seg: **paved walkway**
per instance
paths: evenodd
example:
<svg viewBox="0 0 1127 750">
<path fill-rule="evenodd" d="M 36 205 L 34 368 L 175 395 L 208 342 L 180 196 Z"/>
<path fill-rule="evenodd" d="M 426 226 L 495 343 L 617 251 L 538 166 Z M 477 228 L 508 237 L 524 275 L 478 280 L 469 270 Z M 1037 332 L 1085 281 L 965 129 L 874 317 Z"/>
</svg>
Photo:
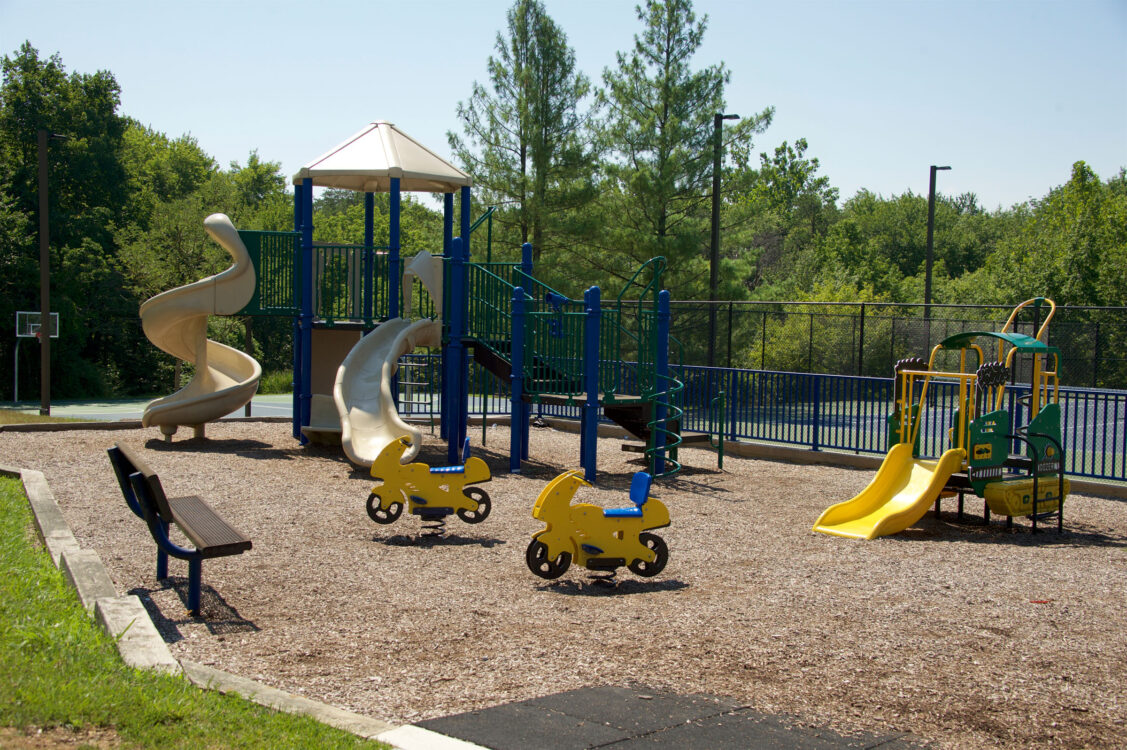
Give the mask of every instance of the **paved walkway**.
<svg viewBox="0 0 1127 750">
<path fill-rule="evenodd" d="M 119 400 L 55 401 L 51 403 L 51 416 L 71 418 L 92 421 L 140 420 L 145 406 L 151 399 L 143 400 Z M 251 403 L 251 417 L 292 417 L 292 394 L 277 394 L 261 395 L 255 396 Z M 22 401 L 18 405 L 11 402 L 0 403 L 0 407 L 7 408 L 30 414 L 39 414 L 39 402 Z M 227 416 L 232 417 L 244 417 L 245 409 L 241 408 Z"/>
</svg>

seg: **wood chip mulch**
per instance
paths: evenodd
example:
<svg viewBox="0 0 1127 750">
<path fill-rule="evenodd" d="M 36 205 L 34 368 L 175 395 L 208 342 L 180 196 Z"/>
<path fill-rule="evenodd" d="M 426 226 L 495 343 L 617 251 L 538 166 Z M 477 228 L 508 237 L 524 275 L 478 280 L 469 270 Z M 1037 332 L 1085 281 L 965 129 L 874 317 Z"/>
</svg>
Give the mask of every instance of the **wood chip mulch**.
<svg viewBox="0 0 1127 750">
<path fill-rule="evenodd" d="M 491 426 L 483 449 L 480 427 L 470 429 L 476 449 L 493 470 L 491 516 L 475 526 L 451 517 L 443 539 L 421 539 L 420 520 L 406 513 L 392 526 L 375 525 L 363 507 L 373 482 L 334 448 L 298 445 L 286 424 L 235 421 L 209 425 L 203 441 L 181 434 L 169 445 L 151 430 L 0 433 L 0 464 L 42 470 L 80 545 L 98 551 L 119 591 L 139 594 L 175 655 L 383 720 L 408 723 L 587 686 L 616 685 L 730 696 L 760 711 L 780 713 L 840 731 L 900 731 L 943 748 L 1051 746 L 1123 748 L 1127 739 L 1127 502 L 1074 494 L 1065 504 L 1065 533 L 1030 533 L 1026 518 L 1007 531 L 1000 518 L 983 527 L 980 500 L 969 498 L 965 523 L 957 522 L 953 499 L 904 533 L 864 543 L 813 533 L 810 526 L 828 505 L 850 498 L 870 481 L 873 472 L 728 457 L 721 472 L 711 451 L 684 450 L 682 475 L 656 483 L 652 493 L 670 508 L 672 525 L 659 531 L 671 550 L 667 569 L 648 580 L 621 569 L 616 587 L 600 586 L 575 566 L 554 583 L 534 577 L 523 562 L 529 537 L 543 526 L 530 515 L 535 498 L 550 477 L 580 465 L 577 434 L 533 428 L 530 457 L 521 475 L 508 474 L 508 427 Z M 170 580 L 155 581 L 155 548 L 142 522 L 127 511 L 105 452 L 115 441 L 137 448 L 162 478 L 169 495 L 200 494 L 255 543 L 243 556 L 204 561 L 203 618 L 186 615 L 186 564 L 172 560 Z M 630 477 L 643 466 L 613 438 L 599 441 L 599 483 L 578 496 L 599 505 L 626 505 Z M 418 461 L 445 464 L 445 445 L 430 435 Z"/>
</svg>

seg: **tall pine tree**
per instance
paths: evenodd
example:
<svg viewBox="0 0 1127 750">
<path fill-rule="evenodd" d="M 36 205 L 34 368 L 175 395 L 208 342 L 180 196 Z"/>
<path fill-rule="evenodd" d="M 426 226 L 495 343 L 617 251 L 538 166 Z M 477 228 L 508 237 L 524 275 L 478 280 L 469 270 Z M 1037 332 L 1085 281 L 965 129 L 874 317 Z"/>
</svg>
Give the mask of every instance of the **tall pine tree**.
<svg viewBox="0 0 1127 750">
<path fill-rule="evenodd" d="M 632 53 L 618 53 L 616 70 L 604 70 L 605 91 L 601 95 L 608 108 L 601 135 L 616 157 L 608 164 L 604 198 L 605 229 L 601 246 L 588 253 L 588 260 L 604 274 L 627 277 L 637 265 L 658 254 L 667 258 L 670 271 L 666 281 L 675 298 L 694 298 L 707 294 L 714 113 L 724 113 L 724 88 L 731 76 L 723 64 L 692 70 L 691 59 L 701 45 L 708 18 L 697 19 L 690 0 L 649 0 L 636 11 L 645 28 L 635 37 Z M 768 127 L 774 110 L 769 108 L 724 128 L 725 152 L 728 157 L 746 161 L 752 136 Z"/>
<path fill-rule="evenodd" d="M 478 186 L 485 201 L 501 207 L 497 220 L 513 241 L 532 242 L 536 259 L 553 251 L 566 216 L 591 200 L 594 194 L 592 177 L 595 158 L 588 145 L 586 116 L 579 106 L 590 90 L 590 80 L 576 70 L 574 52 L 568 47 L 565 33 L 550 19 L 539 0 L 518 0 L 507 13 L 508 35 L 497 34 L 496 56 L 488 59 L 491 90 L 475 82 L 469 102 L 458 104 L 457 113 L 463 123 L 465 138 L 448 132 L 449 143 Z"/>
</svg>

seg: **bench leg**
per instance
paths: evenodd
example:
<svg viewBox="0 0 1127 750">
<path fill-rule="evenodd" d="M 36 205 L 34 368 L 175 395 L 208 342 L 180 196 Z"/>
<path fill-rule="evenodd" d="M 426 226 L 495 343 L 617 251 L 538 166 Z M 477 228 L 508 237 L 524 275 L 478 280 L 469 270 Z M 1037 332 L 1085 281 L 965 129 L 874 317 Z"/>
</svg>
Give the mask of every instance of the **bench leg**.
<svg viewBox="0 0 1127 750">
<path fill-rule="evenodd" d="M 189 560 L 189 577 L 188 610 L 193 615 L 199 616 L 201 589 L 202 565 L 202 558 L 196 557 Z"/>
<path fill-rule="evenodd" d="M 156 576 L 157 580 L 162 580 L 168 577 L 168 556 L 166 552 L 158 547 L 157 554 L 157 565 Z M 164 533 L 167 538 L 169 529 L 167 523 L 162 523 Z"/>
</svg>

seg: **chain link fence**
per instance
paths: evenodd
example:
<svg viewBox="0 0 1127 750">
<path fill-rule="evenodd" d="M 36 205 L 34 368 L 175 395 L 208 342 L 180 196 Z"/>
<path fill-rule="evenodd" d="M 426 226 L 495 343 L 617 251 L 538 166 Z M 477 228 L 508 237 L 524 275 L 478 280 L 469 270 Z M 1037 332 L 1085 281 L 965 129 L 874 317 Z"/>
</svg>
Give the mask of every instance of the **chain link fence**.
<svg viewBox="0 0 1127 750">
<path fill-rule="evenodd" d="M 672 302 L 672 334 L 678 342 L 670 358 L 686 365 L 840 375 L 890 377 L 895 361 L 910 357 L 928 357 L 933 347 L 947 337 L 965 331 L 1000 331 L 1014 307 L 997 306 L 879 303 Z M 1049 329 L 1047 342 L 1061 349 L 1060 384 L 1092 388 L 1127 389 L 1127 307 L 1058 307 Z M 1027 307 L 1015 327 L 1020 334 L 1035 335 L 1039 321 Z"/>
</svg>

